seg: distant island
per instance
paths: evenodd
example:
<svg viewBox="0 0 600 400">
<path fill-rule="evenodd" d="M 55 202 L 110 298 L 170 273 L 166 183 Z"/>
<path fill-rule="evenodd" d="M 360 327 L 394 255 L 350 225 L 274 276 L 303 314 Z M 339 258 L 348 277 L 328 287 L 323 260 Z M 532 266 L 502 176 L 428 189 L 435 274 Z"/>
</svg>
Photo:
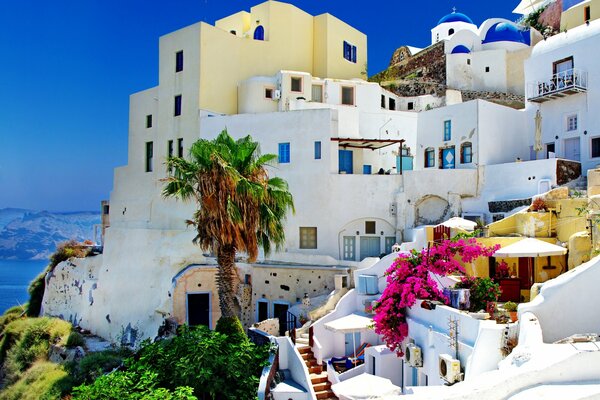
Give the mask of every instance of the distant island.
<svg viewBox="0 0 600 400">
<path fill-rule="evenodd" d="M 80 212 L 53 212 L 13 208 L 0 209 L 0 260 L 28 260 L 45 259 L 49 257 L 55 249 L 57 244 L 63 241 L 71 239 L 82 241 L 87 239 L 94 240 L 94 226 L 100 224 L 101 220 L 100 213 L 88 211 Z"/>
</svg>

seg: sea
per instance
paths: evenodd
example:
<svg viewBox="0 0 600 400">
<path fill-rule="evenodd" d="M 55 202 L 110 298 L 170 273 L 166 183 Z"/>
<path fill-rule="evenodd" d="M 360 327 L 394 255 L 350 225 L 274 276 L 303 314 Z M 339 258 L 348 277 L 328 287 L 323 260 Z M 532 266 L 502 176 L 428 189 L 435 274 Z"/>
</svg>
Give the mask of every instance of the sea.
<svg viewBox="0 0 600 400">
<path fill-rule="evenodd" d="M 43 271 L 48 264 L 48 260 L 19 261 L 7 260 L 0 260 L 0 314 L 2 314 L 9 308 L 13 306 L 26 303 L 29 298 L 28 289 L 29 283 Z"/>
</svg>

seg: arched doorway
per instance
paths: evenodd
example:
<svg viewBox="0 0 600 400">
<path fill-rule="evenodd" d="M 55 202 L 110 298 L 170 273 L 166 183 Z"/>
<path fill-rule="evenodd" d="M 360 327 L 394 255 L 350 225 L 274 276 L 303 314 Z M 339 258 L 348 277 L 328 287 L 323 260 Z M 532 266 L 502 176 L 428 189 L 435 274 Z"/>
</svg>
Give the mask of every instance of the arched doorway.
<svg viewBox="0 0 600 400">
<path fill-rule="evenodd" d="M 260 25 L 255 29 L 253 37 L 254 39 L 255 40 L 264 40 L 264 27 L 261 25 Z"/>
</svg>

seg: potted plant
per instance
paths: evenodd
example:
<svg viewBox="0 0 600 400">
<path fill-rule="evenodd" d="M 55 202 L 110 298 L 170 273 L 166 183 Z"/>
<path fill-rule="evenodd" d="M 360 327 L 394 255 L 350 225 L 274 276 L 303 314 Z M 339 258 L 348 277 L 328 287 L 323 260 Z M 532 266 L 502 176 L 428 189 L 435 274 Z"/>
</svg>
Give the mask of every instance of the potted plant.
<svg viewBox="0 0 600 400">
<path fill-rule="evenodd" d="M 517 309 L 518 305 L 515 303 L 511 301 L 507 302 L 503 305 L 504 310 L 509 313 L 511 321 L 516 322 L 518 318 L 517 313 Z"/>
</svg>

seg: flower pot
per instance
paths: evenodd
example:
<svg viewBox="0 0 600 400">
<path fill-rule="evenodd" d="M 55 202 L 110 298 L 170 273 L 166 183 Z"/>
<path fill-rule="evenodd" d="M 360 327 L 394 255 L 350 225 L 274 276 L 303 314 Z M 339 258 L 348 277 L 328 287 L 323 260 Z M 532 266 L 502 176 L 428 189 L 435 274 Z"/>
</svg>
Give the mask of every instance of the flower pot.
<svg viewBox="0 0 600 400">
<path fill-rule="evenodd" d="M 518 312 L 516 311 L 513 311 L 509 312 L 511 322 L 516 322 L 518 319 Z"/>
</svg>

